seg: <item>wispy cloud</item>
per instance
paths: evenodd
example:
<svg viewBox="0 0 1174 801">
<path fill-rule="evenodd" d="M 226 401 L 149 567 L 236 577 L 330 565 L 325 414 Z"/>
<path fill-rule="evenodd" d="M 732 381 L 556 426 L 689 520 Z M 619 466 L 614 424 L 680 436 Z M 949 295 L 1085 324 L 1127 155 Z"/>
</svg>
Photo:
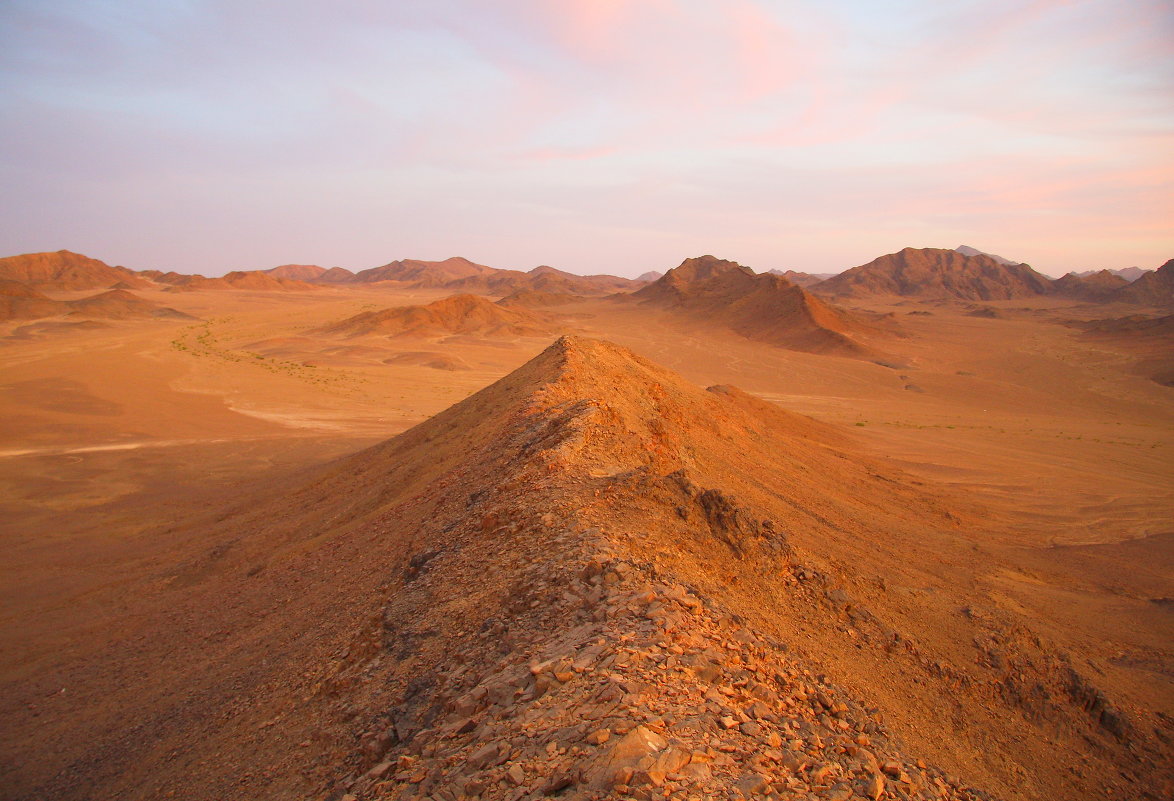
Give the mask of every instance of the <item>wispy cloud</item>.
<svg viewBox="0 0 1174 801">
<path fill-rule="evenodd" d="M 68 247 L 136 266 L 169 266 L 208 272 L 294 260 L 363 267 L 400 256 L 464 254 L 505 267 L 550 263 L 579 271 L 662 268 L 695 251 L 719 251 L 762 268 L 842 269 L 907 244 L 951 246 L 963 241 L 1030 261 L 1047 271 L 1160 263 L 1171 255 L 1174 89 L 1174 10 L 1164 0 L 1077 0 L 857 3 L 655 0 L 321 2 L 290 0 L 278 9 L 259 0 L 131 0 L 97 3 L 9 0 L 0 22 L 0 173 L 15 204 L 0 223 L 2 252 Z"/>
</svg>

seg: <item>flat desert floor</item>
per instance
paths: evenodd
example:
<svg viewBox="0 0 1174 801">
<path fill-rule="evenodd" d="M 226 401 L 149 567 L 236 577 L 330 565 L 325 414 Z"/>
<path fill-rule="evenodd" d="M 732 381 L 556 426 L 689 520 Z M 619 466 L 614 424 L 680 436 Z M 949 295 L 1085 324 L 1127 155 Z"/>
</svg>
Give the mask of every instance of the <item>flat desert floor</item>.
<svg viewBox="0 0 1174 801">
<path fill-rule="evenodd" d="M 5 323 L 0 330 L 0 649 L 0 724 L 24 740 L 5 755 L 44 779 L 71 758 L 61 739 L 84 737 L 87 726 L 107 725 L 111 710 L 89 709 L 70 721 L 62 714 L 74 693 L 96 698 L 117 674 L 89 658 L 141 613 L 128 597 L 168 565 L 191 563 L 205 547 L 177 523 L 314 465 L 393 436 L 493 382 L 540 352 L 556 337 L 339 338 L 315 330 L 365 310 L 430 302 L 448 293 L 348 288 L 307 293 L 141 292 L 143 296 L 200 318 L 194 321 L 120 321 L 76 327 L 59 322 Z M 838 425 L 866 453 L 914 476 L 963 490 L 991 512 L 989 531 L 974 532 L 975 548 L 998 554 L 998 569 L 973 579 L 987 603 L 1028 618 L 1053 641 L 1097 659 L 1106 691 L 1174 718 L 1174 390 L 1146 374 L 1154 352 L 1090 338 L 1065 321 L 1113 316 L 1102 309 L 1052 301 L 996 301 L 980 316 L 963 304 L 906 303 L 869 308 L 893 316 L 903 334 L 873 343 L 887 357 L 872 361 L 794 352 L 749 340 L 723 329 L 605 298 L 544 309 L 556 330 L 611 340 L 702 385 L 731 384 L 794 412 Z"/>
</svg>

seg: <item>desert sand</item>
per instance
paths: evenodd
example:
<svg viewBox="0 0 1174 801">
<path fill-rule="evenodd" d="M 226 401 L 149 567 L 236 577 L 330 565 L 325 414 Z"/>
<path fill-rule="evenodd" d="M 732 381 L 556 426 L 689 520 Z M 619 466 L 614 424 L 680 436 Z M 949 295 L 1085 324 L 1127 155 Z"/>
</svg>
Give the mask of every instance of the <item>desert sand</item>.
<svg viewBox="0 0 1174 801">
<path fill-rule="evenodd" d="M 0 534 L 3 538 L 0 793 L 9 798 L 387 798 L 676 797 L 1170 798 L 1174 728 L 1174 406 L 1170 328 L 1122 304 L 1016 292 L 957 297 L 862 293 L 820 300 L 773 276 L 746 277 L 752 298 L 619 296 L 553 284 L 546 294 L 505 281 L 489 299 L 527 290 L 513 305 L 463 299 L 449 286 L 295 284 L 322 274 L 298 264 L 279 289 L 253 281 L 226 288 L 147 282 L 132 289 L 142 316 L 15 318 L 0 323 Z M 805 311 L 800 336 L 782 336 L 769 316 L 774 291 Z M 39 272 L 36 303 L 76 304 L 99 290 L 46 286 Z"/>
</svg>

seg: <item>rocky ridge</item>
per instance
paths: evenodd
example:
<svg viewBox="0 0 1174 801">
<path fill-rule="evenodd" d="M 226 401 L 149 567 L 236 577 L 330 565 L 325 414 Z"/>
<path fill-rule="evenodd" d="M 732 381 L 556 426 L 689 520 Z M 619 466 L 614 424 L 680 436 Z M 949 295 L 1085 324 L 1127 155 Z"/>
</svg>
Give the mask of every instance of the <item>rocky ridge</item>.
<svg viewBox="0 0 1174 801">
<path fill-rule="evenodd" d="M 131 678 L 151 664 L 152 684 L 120 683 L 97 698 L 98 709 L 124 709 L 103 738 L 60 742 L 68 762 L 26 797 L 216 798 L 431 799 L 777 798 L 782 799 L 1162 798 L 1173 785 L 1165 748 L 1174 730 L 1150 711 L 1098 689 L 1096 665 L 1047 643 L 1025 619 L 995 605 L 984 593 L 980 574 L 1004 568 L 968 536 L 977 525 L 994 537 L 1001 522 L 948 488 L 928 486 L 858 452 L 848 434 L 727 387 L 702 389 L 616 345 L 564 337 L 510 375 L 397 437 L 327 465 L 189 524 L 209 552 L 128 593 L 128 604 L 154 592 L 164 601 L 142 634 L 167 626 L 184 634 L 166 645 L 132 631 L 110 645 Z M 59 677 L 45 676 L 42 705 L 85 700 L 85 676 L 74 674 L 68 699 L 57 696 Z"/>
<path fill-rule="evenodd" d="M 825 564 L 801 529 L 857 528 L 851 500 L 832 500 L 819 519 L 795 485 L 785 492 L 798 515 L 769 516 L 711 482 L 727 468 L 700 431 L 682 432 L 675 419 L 709 420 L 735 440 L 765 414 L 786 433 L 794 465 L 831 467 L 838 440 L 831 430 L 765 406 L 731 388 L 686 391 L 673 376 L 607 344 L 564 338 L 506 382 L 519 390 L 537 375 L 555 375 L 496 436 L 496 453 L 512 466 L 498 487 L 474 489 L 463 504 L 440 500 L 426 535 L 409 555 L 381 613 L 348 648 L 348 659 L 327 682 L 347 691 L 346 709 L 382 710 L 353 731 L 359 749 L 343 760 L 348 769 L 321 790 L 332 798 L 415 800 L 605 798 L 977 799 L 992 796 L 914 754 L 885 711 L 815 666 L 841 648 L 858 654 L 865 664 L 903 664 L 908 685 L 935 685 L 941 713 L 970 722 L 921 721 L 954 748 L 970 738 L 985 743 L 984 765 L 1049 756 L 1043 741 L 1069 731 L 1111 751 L 1136 731 L 1125 715 L 1067 660 L 1051 655 L 1028 630 L 985 609 L 968 607 L 979 668 L 963 665 L 870 602 L 850 571 Z M 844 465 L 836 479 L 875 501 L 869 549 L 879 544 L 888 504 L 901 504 L 911 519 L 958 521 L 917 490 L 884 501 L 861 490 L 868 482 L 899 486 L 875 466 Z M 1081 796 L 1069 779 L 1006 765 L 1014 797 L 1047 797 L 1053 787 Z M 1127 797 L 1138 790 L 1110 770 L 1093 783 Z M 478 487 L 456 475 L 441 484 Z M 693 465 L 687 453 L 712 457 Z"/>
<path fill-rule="evenodd" d="M 883 798 L 980 799 L 990 796 L 905 755 L 889 735 L 878 710 L 864 708 L 847 693 L 804 667 L 780 642 L 760 637 L 729 614 L 713 608 L 680 584 L 657 581 L 654 570 L 622 560 L 593 558 L 555 586 L 545 579 L 553 566 L 539 562 L 529 567 L 526 593 L 511 607 L 521 619 L 537 607 L 562 614 L 569 624 L 552 638 L 516 635 L 500 646 L 502 636 L 526 627 L 500 620 L 485 620 L 477 636 L 496 658 L 472 661 L 445 675 L 436 687 L 408 696 L 362 738 L 364 748 L 381 760 L 342 779 L 343 798 L 445 799 L 632 798 L 702 798 L 807 797 L 828 799 Z M 392 605 L 384 615 L 385 636 L 394 650 L 401 619 Z M 800 569 L 795 583 L 815 576 Z M 600 532 L 588 530 L 583 538 L 588 542 Z"/>
</svg>

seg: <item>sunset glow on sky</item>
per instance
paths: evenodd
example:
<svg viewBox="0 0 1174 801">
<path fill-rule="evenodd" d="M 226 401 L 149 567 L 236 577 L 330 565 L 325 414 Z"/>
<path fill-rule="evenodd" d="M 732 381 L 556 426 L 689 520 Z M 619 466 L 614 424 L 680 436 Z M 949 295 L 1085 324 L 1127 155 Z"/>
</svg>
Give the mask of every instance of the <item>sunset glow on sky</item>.
<svg viewBox="0 0 1174 801">
<path fill-rule="evenodd" d="M 1158 266 L 1174 255 L 1174 6 L 1166 0 L 803 2 L 668 0 L 423 0 L 419 2 L 206 0 L 9 0 L 0 7 L 0 160 L 6 197 L 0 225 L 0 255 L 65 248 L 129 267 L 216 274 L 293 262 L 362 269 L 400 258 L 439 259 L 458 254 L 495 267 L 529 269 L 541 263 L 580 273 L 638 274 L 708 252 L 764 270 L 840 271 L 905 247 L 977 246 L 1058 276 L 1070 270 Z"/>
</svg>

